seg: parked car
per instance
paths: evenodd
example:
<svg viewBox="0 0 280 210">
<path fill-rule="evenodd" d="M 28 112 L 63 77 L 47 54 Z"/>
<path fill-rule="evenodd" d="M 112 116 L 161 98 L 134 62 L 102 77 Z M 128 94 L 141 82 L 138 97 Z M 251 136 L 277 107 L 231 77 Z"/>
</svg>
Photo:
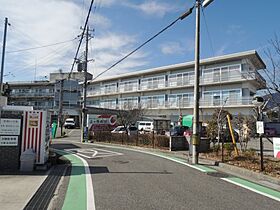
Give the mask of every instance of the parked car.
<svg viewBox="0 0 280 210">
<path fill-rule="evenodd" d="M 184 131 L 188 129 L 187 127 L 183 126 L 176 126 L 170 129 L 170 136 L 183 136 L 184 135 Z"/>
<path fill-rule="evenodd" d="M 126 133 L 126 130 L 124 126 L 118 126 L 113 130 L 112 129 L 111 133 L 121 133 L 119 134 L 123 133 Z M 128 135 L 133 135 L 137 134 L 138 130 L 137 127 L 133 126 L 129 126 L 127 129 L 128 131 Z"/>
<path fill-rule="evenodd" d="M 153 122 L 151 121 L 139 121 L 137 122 L 138 126 L 138 130 L 140 131 L 147 132 L 152 132 L 154 127 L 153 124 Z"/>
<path fill-rule="evenodd" d="M 65 120 L 64 127 L 70 129 L 68 128 L 72 129 L 70 128 L 75 128 L 76 127 L 75 124 L 75 120 L 71 118 L 68 118 Z"/>
</svg>

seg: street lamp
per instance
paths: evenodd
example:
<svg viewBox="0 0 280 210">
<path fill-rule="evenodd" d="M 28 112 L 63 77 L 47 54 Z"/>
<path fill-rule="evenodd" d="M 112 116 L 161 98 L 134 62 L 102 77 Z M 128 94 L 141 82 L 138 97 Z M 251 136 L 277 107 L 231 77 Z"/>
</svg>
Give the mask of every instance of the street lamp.
<svg viewBox="0 0 280 210">
<path fill-rule="evenodd" d="M 210 4 L 215 0 L 204 0 L 202 4 L 202 7 L 206 8 L 209 4 Z"/>
<path fill-rule="evenodd" d="M 193 116 L 194 114 L 193 122 L 193 126 L 192 145 L 193 145 L 192 150 L 193 148 L 192 155 L 193 153 L 192 159 L 192 163 L 197 165 L 198 161 L 198 156 L 197 147 L 199 144 L 200 139 L 199 134 L 199 96 L 200 98 L 199 91 L 199 84 L 200 74 L 199 70 L 200 66 L 200 11 L 201 3 L 204 8 L 208 6 L 214 0 L 203 0 L 205 1 L 200 0 L 196 0 L 196 22 L 195 43 L 195 72 L 194 93 L 194 103 Z"/>
</svg>

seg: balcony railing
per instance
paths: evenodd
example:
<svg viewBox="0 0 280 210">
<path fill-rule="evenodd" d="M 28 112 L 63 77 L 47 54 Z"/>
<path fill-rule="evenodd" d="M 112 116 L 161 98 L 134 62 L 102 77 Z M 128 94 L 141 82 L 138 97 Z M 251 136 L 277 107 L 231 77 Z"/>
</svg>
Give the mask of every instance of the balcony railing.
<svg viewBox="0 0 280 210">
<path fill-rule="evenodd" d="M 241 98 L 230 98 L 226 100 L 226 103 L 224 102 L 225 100 L 223 99 L 206 99 L 200 99 L 199 106 L 205 108 L 212 107 L 218 107 L 216 108 L 223 106 L 225 107 L 240 106 L 252 105 L 252 98 L 250 97 L 245 97 Z M 190 101 L 176 102 L 165 101 L 164 103 L 160 102 L 157 102 L 141 103 L 141 107 L 144 109 L 174 109 L 189 108 L 193 108 L 193 100 Z M 116 109 L 120 109 L 124 108 L 120 105 L 111 104 L 103 105 L 90 105 L 88 106 L 100 108 Z M 138 104 L 133 104 L 134 108 L 138 106 Z"/>
<path fill-rule="evenodd" d="M 88 90 L 87 92 L 87 96 L 93 96 L 102 94 L 103 95 L 120 93 L 129 92 L 134 92 L 138 90 L 146 91 L 147 90 L 153 90 L 165 88 L 167 87 L 172 88 L 187 86 L 193 86 L 194 82 L 194 77 L 189 77 L 186 79 L 187 78 L 182 78 L 174 80 L 170 80 L 163 83 L 161 82 L 157 82 L 154 84 L 146 84 L 148 83 L 138 85 L 137 88 L 134 84 L 133 88 L 125 88 L 123 87 L 108 89 L 105 91 L 104 89 L 100 90 Z M 263 77 L 256 71 L 252 72 L 244 72 L 240 73 L 236 72 L 228 72 L 228 74 L 216 75 L 215 74 L 211 75 L 205 75 L 201 77 L 200 78 L 200 84 L 203 85 L 215 83 L 226 82 L 232 82 L 246 80 L 255 80 L 259 82 L 260 82 L 261 87 L 265 85 L 265 81 Z"/>
<path fill-rule="evenodd" d="M 11 97 L 54 97 L 54 93 L 11 93 Z"/>
</svg>

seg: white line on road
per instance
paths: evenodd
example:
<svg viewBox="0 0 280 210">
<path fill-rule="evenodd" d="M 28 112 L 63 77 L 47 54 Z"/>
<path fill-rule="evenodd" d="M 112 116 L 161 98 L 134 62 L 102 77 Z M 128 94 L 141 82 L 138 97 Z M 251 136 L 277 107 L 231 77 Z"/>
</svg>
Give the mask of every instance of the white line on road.
<svg viewBox="0 0 280 210">
<path fill-rule="evenodd" d="M 280 198 L 279 198 L 275 196 L 273 196 L 267 193 L 263 192 L 259 190 L 257 190 L 253 188 L 237 182 L 226 178 L 220 178 L 223 180 L 230 183 L 238 186 L 249 190 L 262 195 L 270 198 L 280 202 Z"/>
</svg>

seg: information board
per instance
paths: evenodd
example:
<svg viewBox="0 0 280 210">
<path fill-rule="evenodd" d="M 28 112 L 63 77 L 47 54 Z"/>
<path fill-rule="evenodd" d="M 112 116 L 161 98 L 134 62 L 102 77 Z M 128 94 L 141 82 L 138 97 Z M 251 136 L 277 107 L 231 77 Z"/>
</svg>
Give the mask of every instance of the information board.
<svg viewBox="0 0 280 210">
<path fill-rule="evenodd" d="M 274 153 L 274 157 L 280 159 L 280 138 L 278 138 L 274 137 L 273 140 L 273 145 Z"/>
<path fill-rule="evenodd" d="M 0 136 L 0 146 L 18 146 L 18 136 Z"/>
<path fill-rule="evenodd" d="M 0 121 L 0 135 L 20 135 L 21 120 L 20 119 L 16 119 L 2 118 Z"/>
</svg>

